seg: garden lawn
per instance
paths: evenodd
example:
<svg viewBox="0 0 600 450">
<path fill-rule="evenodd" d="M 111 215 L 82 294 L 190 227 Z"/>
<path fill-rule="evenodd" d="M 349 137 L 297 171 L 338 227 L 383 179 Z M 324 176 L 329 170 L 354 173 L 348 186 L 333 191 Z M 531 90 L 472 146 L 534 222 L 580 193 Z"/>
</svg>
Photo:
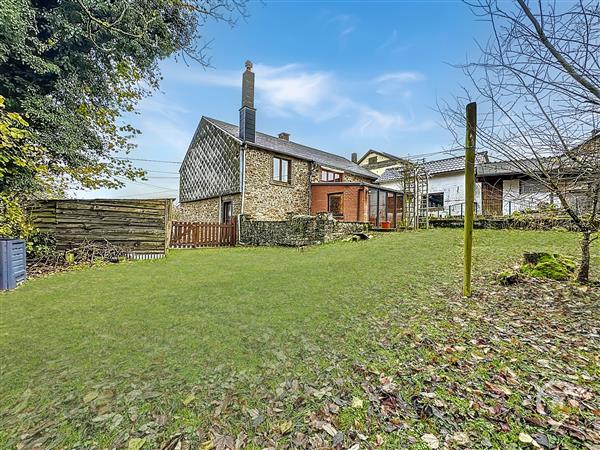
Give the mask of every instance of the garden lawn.
<svg viewBox="0 0 600 450">
<path fill-rule="evenodd" d="M 506 288 L 493 283 L 493 274 L 519 263 L 524 251 L 555 252 L 578 258 L 578 235 L 569 232 L 475 231 L 474 298 L 462 299 L 462 230 L 438 230 L 380 234 L 370 241 L 342 242 L 307 248 L 233 248 L 171 251 L 166 259 L 124 263 L 67 272 L 37 279 L 0 296 L 0 448 L 122 448 L 145 449 L 305 447 L 372 448 L 591 448 L 600 444 L 599 365 L 599 288 L 533 281 Z M 592 250 L 593 277 L 599 278 L 600 256 L 597 243 Z"/>
</svg>

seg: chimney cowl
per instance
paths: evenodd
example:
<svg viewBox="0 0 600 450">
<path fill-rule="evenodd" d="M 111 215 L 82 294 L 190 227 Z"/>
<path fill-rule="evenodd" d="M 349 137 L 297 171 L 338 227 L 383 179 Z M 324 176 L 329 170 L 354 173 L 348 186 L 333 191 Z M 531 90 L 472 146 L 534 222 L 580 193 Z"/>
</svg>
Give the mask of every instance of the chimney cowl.
<svg viewBox="0 0 600 450">
<path fill-rule="evenodd" d="M 289 141 L 290 135 L 290 134 L 286 132 L 282 132 L 278 134 L 278 138 L 284 140 Z"/>
<path fill-rule="evenodd" d="M 351 156 L 351 161 L 355 163 L 359 162 L 358 161 L 358 157 L 357 153 L 352 153 Z"/>
</svg>

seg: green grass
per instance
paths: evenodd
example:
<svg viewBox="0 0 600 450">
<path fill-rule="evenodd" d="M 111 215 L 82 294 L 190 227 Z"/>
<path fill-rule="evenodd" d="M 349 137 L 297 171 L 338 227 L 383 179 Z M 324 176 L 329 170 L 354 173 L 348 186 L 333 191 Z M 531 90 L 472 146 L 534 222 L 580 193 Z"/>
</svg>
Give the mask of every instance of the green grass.
<svg viewBox="0 0 600 450">
<path fill-rule="evenodd" d="M 367 408 L 351 408 L 352 396 L 366 397 L 357 365 L 383 374 L 416 358 L 429 368 L 439 360 L 437 349 L 406 345 L 423 339 L 444 342 L 457 331 L 455 322 L 448 325 L 448 299 L 460 299 L 462 243 L 460 230 L 440 230 L 383 234 L 368 242 L 330 244 L 304 249 L 280 248 L 238 248 L 171 251 L 165 260 L 125 263 L 63 273 L 30 281 L 16 290 L 0 296 L 0 444 L 12 449 L 19 442 L 41 442 L 43 448 L 86 447 L 125 447 L 132 437 L 144 437 L 147 449 L 159 446 L 176 432 L 197 443 L 222 435 L 248 434 L 249 444 L 263 447 L 288 441 L 298 433 L 315 433 L 309 414 L 319 414 L 344 431 L 346 440 L 360 427 L 371 442 L 382 432 L 385 447 L 425 448 L 417 437 L 428 430 L 440 431 L 440 425 L 433 420 L 405 419 L 412 429 L 386 432 L 380 420 Z M 475 293 L 487 289 L 491 274 L 519 262 L 523 251 L 544 251 L 578 257 L 578 235 L 562 232 L 488 231 L 475 231 Z M 418 374 L 399 383 L 398 391 L 407 400 L 422 391 L 428 379 Z M 513 447 L 518 431 L 504 436 L 486 431 L 493 445 Z M 495 425 L 479 417 L 464 419 L 467 426 L 481 433 Z M 469 406 L 462 396 L 442 400 L 465 417 Z M 337 398 L 342 411 L 322 413 L 322 408 Z M 468 375 L 480 381 L 490 375 L 488 367 Z M 597 279 L 600 255 L 594 247 L 592 262 Z M 402 342 L 402 347 L 381 345 L 381 339 Z M 503 356 L 493 362 L 500 365 L 517 355 Z"/>
</svg>

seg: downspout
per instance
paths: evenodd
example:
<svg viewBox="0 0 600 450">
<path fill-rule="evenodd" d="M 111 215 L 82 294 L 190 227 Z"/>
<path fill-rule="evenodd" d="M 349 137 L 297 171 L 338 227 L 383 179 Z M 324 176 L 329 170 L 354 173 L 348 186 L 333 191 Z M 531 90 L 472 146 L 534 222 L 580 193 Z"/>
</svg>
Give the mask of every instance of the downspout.
<svg viewBox="0 0 600 450">
<path fill-rule="evenodd" d="M 308 182 L 309 180 L 308 187 L 308 215 L 311 215 L 312 201 L 312 176 L 313 176 L 316 165 L 312 160 L 310 163 L 309 161 L 309 177 Z"/>
<path fill-rule="evenodd" d="M 356 201 L 357 205 L 356 206 L 356 221 L 358 222 L 362 222 L 362 220 L 360 220 L 360 206 L 361 192 L 363 197 L 364 196 L 365 188 L 364 186 L 360 186 L 362 187 L 358 188 L 358 193 Z"/>
<path fill-rule="evenodd" d="M 240 183 L 241 201 L 240 214 L 244 215 L 244 205 L 245 183 L 245 157 L 247 146 L 244 142 L 240 147 Z"/>
</svg>

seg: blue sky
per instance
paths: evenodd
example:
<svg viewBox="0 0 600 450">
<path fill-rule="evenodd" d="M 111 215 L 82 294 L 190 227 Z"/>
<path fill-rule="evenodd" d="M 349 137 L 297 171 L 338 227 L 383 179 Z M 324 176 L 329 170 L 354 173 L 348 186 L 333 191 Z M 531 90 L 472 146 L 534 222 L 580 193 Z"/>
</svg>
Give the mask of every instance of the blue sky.
<svg viewBox="0 0 600 450">
<path fill-rule="evenodd" d="M 487 24 L 477 20 L 463 3 L 456 1 L 345 1 L 335 2 L 305 1 L 256 1 L 249 4 L 250 17 L 233 28 L 221 23 L 209 23 L 202 32 L 211 42 L 212 70 L 170 59 L 161 64 L 164 78 L 160 90 L 140 104 L 138 113 L 130 121 L 143 132 L 137 139 L 138 148 L 131 154 L 131 158 L 182 161 L 199 119 L 203 115 L 237 123 L 241 97 L 241 77 L 246 59 L 253 61 L 256 80 L 257 130 L 271 134 L 285 131 L 291 134 L 291 140 L 348 157 L 354 151 L 360 155 L 372 148 L 400 155 L 411 155 L 435 152 L 451 143 L 451 136 L 440 124 L 440 118 L 434 109 L 438 98 L 447 98 L 460 91 L 459 84 L 464 81 L 461 71 L 448 64 L 464 62 L 467 56 L 477 56 L 476 40 L 485 41 L 489 31 Z M 177 164 L 138 162 L 140 166 L 150 171 L 146 181 L 130 183 L 122 190 L 78 192 L 77 197 L 156 197 L 177 195 Z"/>
</svg>

